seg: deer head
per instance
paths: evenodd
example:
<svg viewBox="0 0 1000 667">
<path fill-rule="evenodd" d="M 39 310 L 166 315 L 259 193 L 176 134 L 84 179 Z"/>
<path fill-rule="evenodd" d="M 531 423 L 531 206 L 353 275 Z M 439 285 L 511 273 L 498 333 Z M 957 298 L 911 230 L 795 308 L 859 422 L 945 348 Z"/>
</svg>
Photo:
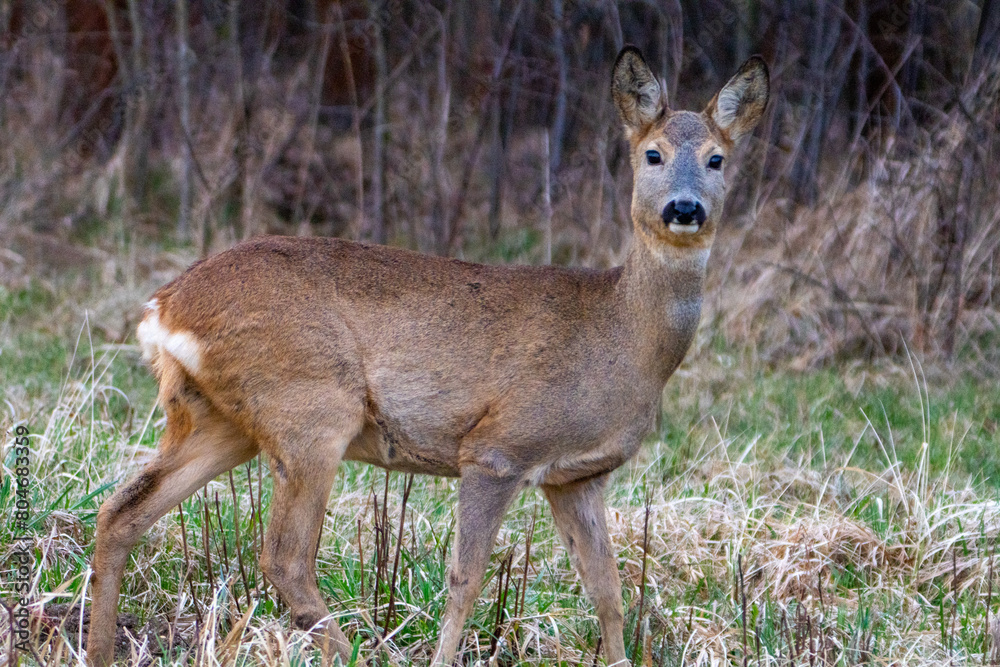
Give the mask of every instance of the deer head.
<svg viewBox="0 0 1000 667">
<path fill-rule="evenodd" d="M 736 143 L 751 132 L 762 116 L 769 96 L 769 75 L 765 61 L 756 55 L 748 59 L 701 113 L 670 110 L 667 105 L 665 92 L 636 48 L 628 45 L 619 54 L 613 72 L 612 95 L 630 143 L 634 182 L 631 210 L 636 238 L 658 256 L 686 249 L 709 249 L 722 213 L 725 191 L 724 162 Z"/>
</svg>

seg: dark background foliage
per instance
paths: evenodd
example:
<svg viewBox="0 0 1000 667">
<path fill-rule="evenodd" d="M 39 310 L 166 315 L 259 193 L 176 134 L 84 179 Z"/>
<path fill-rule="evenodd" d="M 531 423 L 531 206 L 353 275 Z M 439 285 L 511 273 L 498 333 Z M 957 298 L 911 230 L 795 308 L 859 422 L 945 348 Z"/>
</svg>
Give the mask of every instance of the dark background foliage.
<svg viewBox="0 0 1000 667">
<path fill-rule="evenodd" d="M 840 355 L 898 354 L 906 343 L 949 358 L 966 346 L 989 351 L 998 293 L 997 135 L 1000 38 L 1000 2 L 923 0 L 544 0 L 349 0 L 270 0 L 259 2 L 203 0 L 7 0 L 2 6 L 0 232 L 9 238 L 5 282 L 124 252 L 136 244 L 193 244 L 202 255 L 263 232 L 338 235 L 477 259 L 605 266 L 621 260 L 629 235 L 630 168 L 608 93 L 610 66 L 623 43 L 637 44 L 666 84 L 672 106 L 700 109 L 747 56 L 760 52 L 771 65 L 773 95 L 767 116 L 728 174 L 732 196 L 712 275 L 744 287 L 713 292 L 708 316 L 728 338 L 756 342 L 765 355 L 819 362 Z M 120 266 L 103 280 L 122 280 Z"/>
</svg>

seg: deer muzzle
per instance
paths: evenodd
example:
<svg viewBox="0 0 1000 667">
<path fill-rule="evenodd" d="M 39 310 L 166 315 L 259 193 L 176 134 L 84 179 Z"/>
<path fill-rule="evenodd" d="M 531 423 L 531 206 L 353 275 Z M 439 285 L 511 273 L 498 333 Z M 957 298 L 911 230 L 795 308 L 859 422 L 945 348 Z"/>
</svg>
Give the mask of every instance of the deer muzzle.
<svg viewBox="0 0 1000 667">
<path fill-rule="evenodd" d="M 677 199 L 669 202 L 665 207 L 662 213 L 663 220 L 670 230 L 676 233 L 695 233 L 706 220 L 706 212 L 701 202 L 684 199 Z"/>
</svg>

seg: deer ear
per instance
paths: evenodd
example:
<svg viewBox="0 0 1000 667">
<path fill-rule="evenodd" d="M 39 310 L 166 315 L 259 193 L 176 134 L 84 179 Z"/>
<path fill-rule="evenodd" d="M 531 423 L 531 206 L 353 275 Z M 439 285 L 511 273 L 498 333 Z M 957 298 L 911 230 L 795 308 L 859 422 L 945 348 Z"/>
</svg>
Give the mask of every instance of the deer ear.
<svg viewBox="0 0 1000 667">
<path fill-rule="evenodd" d="M 734 142 L 752 131 L 764 113 L 769 96 L 769 73 L 767 65 L 760 56 L 752 56 L 742 65 L 738 71 L 708 104 L 705 114 L 712 118 L 719 128 Z"/>
<path fill-rule="evenodd" d="M 628 137 L 632 137 L 662 116 L 665 110 L 663 94 L 659 84 L 637 48 L 630 45 L 624 47 L 617 57 L 613 71 L 612 82 L 612 97 L 617 108 Z"/>
</svg>

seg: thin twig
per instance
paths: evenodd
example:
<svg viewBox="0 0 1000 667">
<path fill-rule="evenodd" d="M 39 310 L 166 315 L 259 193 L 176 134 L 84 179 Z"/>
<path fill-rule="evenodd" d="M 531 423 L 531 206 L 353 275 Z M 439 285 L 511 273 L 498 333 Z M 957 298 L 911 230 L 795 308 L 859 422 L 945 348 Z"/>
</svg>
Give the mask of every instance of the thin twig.
<svg viewBox="0 0 1000 667">
<path fill-rule="evenodd" d="M 217 541 L 221 543 L 222 557 L 222 561 L 220 565 L 220 573 L 223 566 L 227 574 L 227 586 L 228 584 L 228 574 L 231 570 L 226 535 L 222 521 L 220 505 L 217 490 L 214 493 L 214 500 L 217 519 L 221 538 Z M 238 596 L 234 595 L 232 597 L 239 613 L 242 617 L 242 608 L 239 601 Z"/>
<path fill-rule="evenodd" d="M 185 568 L 184 580 L 185 578 L 190 586 L 192 601 L 198 623 L 200 627 L 202 619 L 195 592 L 193 581 L 190 576 L 191 570 L 191 564 L 186 533 L 186 529 L 182 504 L 178 504 L 178 510 L 182 535 L 182 545 L 184 554 Z M 184 585 L 182 581 L 181 587 Z"/>
<path fill-rule="evenodd" d="M 362 600 L 365 598 L 365 583 L 364 558 L 362 536 L 362 519 L 359 517 L 357 520 L 358 556 L 360 567 L 360 596 Z"/>
<path fill-rule="evenodd" d="M 742 633 L 743 663 L 744 667 L 748 664 L 747 620 L 746 607 L 746 601 L 743 570 L 742 565 L 742 554 L 738 554 L 738 580 L 741 600 L 742 616 Z"/>
<path fill-rule="evenodd" d="M 602 645 L 602 636 L 599 636 L 595 649 L 594 659 L 591 667 L 597 667 Z"/>
<path fill-rule="evenodd" d="M 643 617 L 647 576 L 648 548 L 648 530 L 651 507 L 651 496 L 647 490 L 645 501 L 645 512 L 643 542 L 643 557 L 641 578 L 640 585 L 640 596 L 632 656 L 632 663 L 636 664 L 640 643 L 640 635 Z"/>
<path fill-rule="evenodd" d="M 209 510 L 206 501 L 207 492 L 204 490 L 200 497 L 204 518 L 202 530 L 203 534 L 203 546 L 206 563 L 206 567 L 209 581 L 211 586 L 213 603 L 216 598 L 216 585 L 215 576 L 210 553 L 209 544 L 210 539 L 209 532 L 211 525 Z"/>
<path fill-rule="evenodd" d="M 241 527 L 239 517 L 239 507 L 232 470 L 229 470 L 229 477 L 230 486 L 233 499 L 234 531 L 234 547 L 236 551 L 242 583 L 243 583 L 248 609 L 251 605 L 250 588 L 243 561 L 240 537 Z"/>
<path fill-rule="evenodd" d="M 408 477 L 405 485 L 401 504 L 400 519 L 392 576 L 390 582 L 390 590 L 388 608 L 386 614 L 383 635 L 388 634 L 388 629 L 391 621 L 394 615 L 394 609 L 397 577 L 401 551 L 402 540 L 405 524 L 405 514 L 407 502 L 413 485 L 414 475 L 411 473 Z"/>
<path fill-rule="evenodd" d="M 990 614 L 992 601 L 993 585 L 993 568 L 996 545 L 995 541 L 991 548 L 988 572 L 988 593 L 986 605 L 986 611 L 985 618 L 986 620 L 984 632 L 984 649 L 983 660 L 985 665 L 988 659 L 991 638 L 990 629 Z"/>
<path fill-rule="evenodd" d="M 534 508 L 531 524 L 525 542 L 525 556 L 521 588 L 521 597 L 519 609 L 517 612 L 517 617 L 523 617 L 524 611 L 527 586 L 527 582 L 530 564 L 530 556 L 537 515 L 537 503 Z"/>
</svg>

